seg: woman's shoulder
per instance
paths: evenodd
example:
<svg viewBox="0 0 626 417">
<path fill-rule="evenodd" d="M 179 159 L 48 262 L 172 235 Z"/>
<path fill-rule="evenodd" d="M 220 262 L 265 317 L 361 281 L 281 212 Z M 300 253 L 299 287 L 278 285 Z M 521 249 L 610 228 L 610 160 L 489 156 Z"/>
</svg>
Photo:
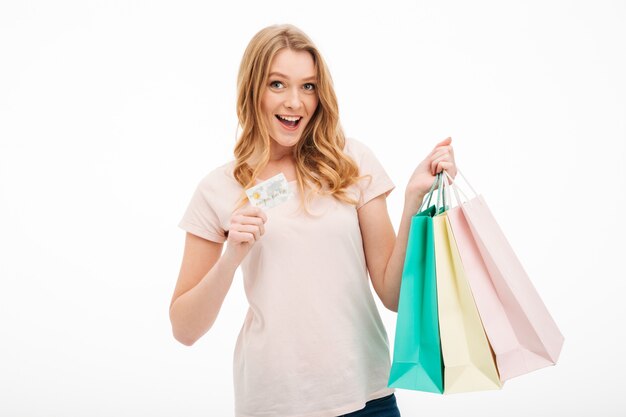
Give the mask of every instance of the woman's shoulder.
<svg viewBox="0 0 626 417">
<path fill-rule="evenodd" d="M 360 147 L 363 143 L 354 138 L 350 137 L 345 137 L 345 142 L 344 151 L 348 152 L 354 150 L 356 146 L 356 148 Z"/>
<path fill-rule="evenodd" d="M 227 186 L 238 186 L 239 184 L 235 179 L 233 174 L 235 163 L 234 159 L 212 169 L 201 178 L 200 185 L 206 188 L 219 188 Z"/>
<path fill-rule="evenodd" d="M 362 159 L 364 155 L 369 154 L 373 151 L 363 142 L 354 138 L 345 137 L 345 141 L 344 152 L 348 155 L 355 159 L 357 163 Z"/>
</svg>

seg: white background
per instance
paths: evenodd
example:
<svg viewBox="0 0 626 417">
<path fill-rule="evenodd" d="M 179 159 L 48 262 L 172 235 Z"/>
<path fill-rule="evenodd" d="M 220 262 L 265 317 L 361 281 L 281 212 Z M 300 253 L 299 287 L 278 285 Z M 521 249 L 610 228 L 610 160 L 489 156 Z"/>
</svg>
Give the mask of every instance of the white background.
<svg viewBox="0 0 626 417">
<path fill-rule="evenodd" d="M 168 308 L 182 256 L 184 232 L 176 227 L 199 180 L 212 168 L 231 160 L 236 131 L 235 80 L 243 50 L 254 33 L 270 23 L 295 23 L 312 37 L 331 67 L 346 133 L 370 145 L 398 187 L 388 198 L 389 212 L 397 231 L 406 183 L 414 168 L 439 140 L 452 135 L 458 165 L 487 201 L 565 336 L 565 345 L 558 365 L 509 381 L 501 391 L 443 396 L 403 390 L 396 393 L 403 416 L 551 416 L 626 415 L 626 401 L 622 390 L 625 367 L 624 330 L 626 290 L 624 267 L 626 127 L 626 4 L 622 1 L 575 1 L 301 2 L 169 2 L 147 1 L 95 2 L 3 1 L 0 6 L 0 401 L 0 416 L 233 416 L 232 353 L 247 307 L 239 270 L 214 327 L 191 348 L 177 343 L 171 335 Z M 392 345 L 395 332 L 395 315 L 377 301 Z"/>
</svg>

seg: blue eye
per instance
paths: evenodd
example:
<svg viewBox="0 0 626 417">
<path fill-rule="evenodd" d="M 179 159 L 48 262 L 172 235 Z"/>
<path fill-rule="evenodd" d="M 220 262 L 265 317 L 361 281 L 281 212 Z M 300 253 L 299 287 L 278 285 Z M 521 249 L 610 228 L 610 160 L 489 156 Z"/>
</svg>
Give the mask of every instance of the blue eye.
<svg viewBox="0 0 626 417">
<path fill-rule="evenodd" d="M 281 88 L 283 86 L 282 82 L 278 81 L 273 81 L 270 83 L 270 87 L 275 88 Z"/>
<path fill-rule="evenodd" d="M 308 91 L 312 91 L 315 90 L 315 84 L 311 83 L 307 83 L 304 85 L 304 89 Z"/>
</svg>

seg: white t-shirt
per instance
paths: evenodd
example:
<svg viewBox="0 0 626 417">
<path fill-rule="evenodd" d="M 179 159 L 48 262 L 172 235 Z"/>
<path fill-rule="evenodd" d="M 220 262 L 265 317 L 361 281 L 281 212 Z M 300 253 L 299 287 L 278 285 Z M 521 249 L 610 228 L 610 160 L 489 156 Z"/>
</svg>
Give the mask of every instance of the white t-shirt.
<svg viewBox="0 0 626 417">
<path fill-rule="evenodd" d="M 390 395 L 395 389 L 387 387 L 390 365 L 388 338 L 374 300 L 370 285 L 357 213 L 357 209 L 376 196 L 390 193 L 395 186 L 371 150 L 361 142 L 347 138 L 344 151 L 359 165 L 361 175 L 372 174 L 371 184 L 366 177 L 350 188 L 351 195 L 360 201 L 357 207 L 339 201 L 330 196 L 316 197 L 309 206 L 315 217 L 308 216 L 299 207 L 299 195 L 296 181 L 288 183 L 295 197 L 280 205 L 266 210 L 265 234 L 253 246 L 241 265 L 249 308 L 237 340 L 233 362 L 236 417 L 333 417 L 361 409 L 367 401 Z M 234 160 L 213 170 L 200 181 L 179 226 L 190 233 L 215 242 L 225 242 L 231 215 L 243 188 L 233 177 Z"/>
</svg>

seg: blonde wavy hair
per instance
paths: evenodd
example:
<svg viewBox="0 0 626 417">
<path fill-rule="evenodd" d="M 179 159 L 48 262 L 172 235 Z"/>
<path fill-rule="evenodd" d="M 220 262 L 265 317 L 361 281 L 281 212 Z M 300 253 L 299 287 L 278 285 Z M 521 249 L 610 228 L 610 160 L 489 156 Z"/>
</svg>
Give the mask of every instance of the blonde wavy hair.
<svg viewBox="0 0 626 417">
<path fill-rule="evenodd" d="M 269 72 L 272 60 L 279 51 L 286 48 L 296 51 L 305 51 L 311 54 L 314 62 L 317 80 L 316 89 L 319 101 L 310 121 L 307 125 L 293 151 L 301 205 L 308 214 L 307 204 L 313 196 L 311 190 L 323 195 L 331 195 L 338 200 L 350 204 L 357 205 L 358 201 L 350 197 L 347 188 L 356 183 L 362 178 L 371 176 L 359 176 L 359 166 L 343 151 L 346 139 L 339 122 L 338 105 L 330 73 L 319 51 L 307 35 L 295 26 L 286 24 L 269 26 L 261 30 L 252 38 L 245 51 L 240 65 L 237 82 L 237 115 L 242 132 L 237 141 L 234 149 L 235 163 L 233 174 L 236 180 L 246 189 L 254 185 L 257 177 L 266 166 L 270 158 L 270 137 L 261 110 L 261 98 L 267 87 Z M 246 204 L 247 198 L 244 190 L 235 210 Z"/>
</svg>

